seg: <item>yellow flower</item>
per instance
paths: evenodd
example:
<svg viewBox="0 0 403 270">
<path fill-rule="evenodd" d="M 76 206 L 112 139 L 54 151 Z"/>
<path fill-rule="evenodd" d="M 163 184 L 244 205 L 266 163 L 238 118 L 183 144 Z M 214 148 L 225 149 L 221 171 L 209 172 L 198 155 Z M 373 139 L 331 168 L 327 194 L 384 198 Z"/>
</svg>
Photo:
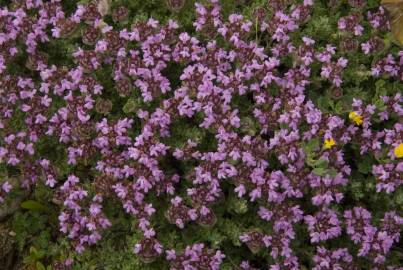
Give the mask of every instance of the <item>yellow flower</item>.
<svg viewBox="0 0 403 270">
<path fill-rule="evenodd" d="M 402 158 L 403 156 L 403 143 L 401 143 L 394 149 L 394 153 L 397 158 Z"/>
<path fill-rule="evenodd" d="M 356 123 L 357 125 L 361 125 L 363 122 L 363 117 L 355 112 L 353 111 L 354 112 L 350 112 L 349 115 L 349 119 Z"/>
<path fill-rule="evenodd" d="M 326 139 L 324 143 L 324 147 L 325 149 L 329 149 L 331 148 L 336 144 L 334 139 L 332 138 L 328 139 Z"/>
</svg>

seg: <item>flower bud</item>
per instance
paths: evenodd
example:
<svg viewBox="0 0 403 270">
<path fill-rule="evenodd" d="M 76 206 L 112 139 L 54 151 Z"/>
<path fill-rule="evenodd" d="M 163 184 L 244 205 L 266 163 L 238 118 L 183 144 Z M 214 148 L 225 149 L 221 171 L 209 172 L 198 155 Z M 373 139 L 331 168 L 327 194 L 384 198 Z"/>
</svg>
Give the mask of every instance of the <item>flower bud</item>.
<svg viewBox="0 0 403 270">
<path fill-rule="evenodd" d="M 87 45 L 94 45 L 100 37 L 101 35 L 100 29 L 92 27 L 88 27 L 83 31 L 82 38 L 82 42 Z"/>
<path fill-rule="evenodd" d="M 121 97 L 125 97 L 129 96 L 132 88 L 131 80 L 128 78 L 124 78 L 119 80 L 116 82 L 116 89 Z"/>
<path fill-rule="evenodd" d="M 101 114 L 106 114 L 110 112 L 112 108 L 113 104 L 112 103 L 109 99 L 105 99 L 99 98 L 96 103 L 95 108 L 96 111 Z"/>
<path fill-rule="evenodd" d="M 122 22 L 120 23 L 127 22 L 127 21 L 129 17 L 129 11 L 126 7 L 122 6 L 119 6 L 119 7 L 113 10 L 112 14 L 112 18 L 115 23 L 118 22 Z"/>
<path fill-rule="evenodd" d="M 77 31 L 78 27 L 78 24 L 70 19 L 62 18 L 57 21 L 56 25 L 60 30 L 60 36 L 63 38 L 69 38 L 73 36 Z"/>
<path fill-rule="evenodd" d="M 181 10 L 183 7 L 185 3 L 185 0 L 166 0 L 167 5 L 171 10 L 176 12 Z"/>
</svg>

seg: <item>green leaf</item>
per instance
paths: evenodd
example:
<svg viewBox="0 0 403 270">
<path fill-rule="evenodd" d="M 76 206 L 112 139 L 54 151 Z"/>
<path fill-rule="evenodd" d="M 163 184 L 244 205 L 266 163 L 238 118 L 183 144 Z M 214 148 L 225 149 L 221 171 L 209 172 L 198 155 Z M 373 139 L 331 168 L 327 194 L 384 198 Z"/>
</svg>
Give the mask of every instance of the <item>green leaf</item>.
<svg viewBox="0 0 403 270">
<path fill-rule="evenodd" d="M 28 210 L 44 212 L 48 210 L 47 209 L 45 206 L 38 202 L 33 200 L 28 200 L 21 203 L 21 207 Z"/>
<path fill-rule="evenodd" d="M 326 168 L 328 165 L 328 161 L 327 161 L 324 159 L 318 159 L 320 160 L 316 160 L 314 163 L 314 166 L 317 168 Z"/>
<path fill-rule="evenodd" d="M 308 153 L 306 159 L 305 157 L 305 162 L 311 167 L 315 167 L 315 164 L 316 160 L 313 155 L 314 154 Z"/>
<path fill-rule="evenodd" d="M 37 249 L 35 247 L 31 246 L 29 250 L 30 252 L 30 254 L 36 254 L 37 253 Z"/>
<path fill-rule="evenodd" d="M 368 174 L 372 169 L 372 164 L 374 164 L 374 160 L 369 156 L 365 156 L 362 160 L 361 159 L 357 165 L 359 173 L 360 172 L 364 174 Z"/>
<path fill-rule="evenodd" d="M 36 270 L 46 270 L 45 266 L 40 262 L 37 262 L 36 265 Z"/>
<path fill-rule="evenodd" d="M 245 214 L 248 210 L 248 205 L 246 200 L 237 198 L 234 197 L 229 200 L 228 205 L 229 210 L 231 210 L 237 214 Z"/>
<path fill-rule="evenodd" d="M 332 178 L 336 177 L 337 173 L 337 170 L 333 168 L 331 168 L 328 172 L 331 178 L 332 176 Z"/>
<path fill-rule="evenodd" d="M 370 172 L 371 170 L 371 164 L 368 164 L 364 162 L 360 162 L 359 164 L 358 162 L 358 171 L 361 173 L 366 174 Z"/>
<path fill-rule="evenodd" d="M 45 252 L 43 250 L 39 250 L 39 251 L 33 247 L 31 247 L 30 250 L 30 255 L 29 257 L 34 261 L 42 259 L 45 255 Z"/>
<path fill-rule="evenodd" d="M 323 111 L 328 111 L 329 105 L 329 99 L 327 97 L 321 96 L 323 97 L 319 97 L 317 101 L 317 106 Z"/>
<path fill-rule="evenodd" d="M 137 109 L 138 105 L 135 99 L 130 98 L 123 107 L 123 112 L 127 114 L 131 113 L 135 111 Z"/>
<path fill-rule="evenodd" d="M 341 114 L 345 112 L 344 107 L 343 101 L 338 101 L 334 108 L 334 109 L 337 114 Z"/>
<path fill-rule="evenodd" d="M 402 206 L 403 208 L 403 192 L 402 190 L 398 190 L 395 196 L 396 204 Z"/>
<path fill-rule="evenodd" d="M 385 80 L 381 79 L 379 80 L 377 80 L 375 84 L 376 90 L 383 88 L 384 88 L 385 84 L 386 84 Z"/>
<path fill-rule="evenodd" d="M 317 138 L 316 138 L 309 140 L 304 146 L 304 150 L 307 152 L 311 152 L 318 148 L 319 148 L 319 139 Z"/>
<path fill-rule="evenodd" d="M 316 168 L 312 170 L 313 173 L 319 176 L 324 176 L 326 174 L 327 170 L 324 168 Z"/>
</svg>

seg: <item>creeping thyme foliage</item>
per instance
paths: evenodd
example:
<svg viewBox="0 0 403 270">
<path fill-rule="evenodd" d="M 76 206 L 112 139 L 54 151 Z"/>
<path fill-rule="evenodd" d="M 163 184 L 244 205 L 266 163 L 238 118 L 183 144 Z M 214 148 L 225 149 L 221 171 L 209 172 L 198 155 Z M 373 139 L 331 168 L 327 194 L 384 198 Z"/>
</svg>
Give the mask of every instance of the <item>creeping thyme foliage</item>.
<svg viewBox="0 0 403 270">
<path fill-rule="evenodd" d="M 40 269 L 93 269 L 212 269 L 401 269 L 403 252 L 399 244 L 403 206 L 403 140 L 402 110 L 403 52 L 391 33 L 390 13 L 375 0 L 328 1 L 310 0 L 232 1 L 202 0 L 196 3 L 183 0 L 162 0 L 163 6 L 147 15 L 137 1 L 68 1 L 14 0 L 0 7 L 0 204 L 7 208 L 15 199 L 25 200 L 11 218 L 21 252 L 31 248 L 24 263 Z M 37 236 L 45 225 L 49 225 L 44 234 Z M 27 226 L 31 219 L 37 221 L 34 227 Z M 143 1 L 146 8 L 156 1 Z M 34 240 L 26 240 L 28 232 Z M 24 216 L 28 223 L 20 224 Z"/>
</svg>

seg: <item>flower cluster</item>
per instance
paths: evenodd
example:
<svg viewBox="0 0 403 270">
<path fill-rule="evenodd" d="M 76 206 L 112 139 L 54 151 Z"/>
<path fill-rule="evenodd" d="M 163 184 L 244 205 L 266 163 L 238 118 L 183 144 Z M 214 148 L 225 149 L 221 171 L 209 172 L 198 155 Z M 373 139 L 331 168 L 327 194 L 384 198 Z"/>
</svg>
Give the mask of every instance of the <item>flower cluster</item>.
<svg viewBox="0 0 403 270">
<path fill-rule="evenodd" d="M 353 260 L 352 256 L 349 253 L 347 249 L 339 249 L 330 251 L 323 247 L 317 247 L 317 254 L 312 258 L 315 263 L 315 267 L 311 268 L 314 270 L 335 269 L 360 269 L 355 266 L 351 264 Z"/>
<path fill-rule="evenodd" d="M 166 257 L 170 264 L 172 270 L 187 269 L 191 270 L 196 269 L 206 269 L 217 270 L 219 269 L 223 259 L 225 258 L 225 255 L 220 252 L 205 248 L 204 244 L 197 243 L 189 246 L 182 252 L 177 252 L 173 250 L 167 250 L 167 254 Z"/>
<path fill-rule="evenodd" d="M 86 245 L 94 245 L 101 237 L 101 231 L 111 226 L 110 222 L 103 213 L 101 204 L 103 200 L 101 195 L 96 195 L 90 201 L 86 201 L 88 196 L 88 192 L 82 188 L 78 187 L 79 179 L 72 174 L 60 188 L 61 192 L 58 199 L 63 200 L 65 208 L 59 215 L 60 229 L 63 233 L 66 233 L 71 240 L 77 252 L 82 252 Z"/>
<path fill-rule="evenodd" d="M 225 205 L 232 200 L 244 200 L 252 212 L 234 239 L 248 247 L 252 254 L 238 259 L 236 263 L 243 269 L 254 269 L 255 261 L 246 260 L 257 253 L 267 255 L 259 269 L 303 269 L 303 264 L 294 243 L 309 243 L 316 253 L 310 260 L 311 269 L 360 269 L 356 261 L 364 260 L 373 269 L 385 269 L 394 244 L 398 243 L 403 220 L 394 209 L 372 216 L 370 203 L 365 199 L 356 201 L 351 188 L 364 177 L 377 188 L 364 187 L 380 196 L 400 193 L 403 182 L 403 127 L 401 123 L 403 97 L 394 89 L 403 87 L 403 51 L 393 50 L 383 52 L 385 45 L 380 39 L 390 27 L 383 8 L 368 10 L 367 17 L 348 11 L 338 17 L 340 34 L 359 39 L 359 43 L 335 42 L 308 35 L 312 13 L 317 12 L 314 1 L 271 1 L 259 9 L 257 20 L 252 21 L 240 14 L 231 14 L 225 19 L 218 0 L 207 0 L 196 4 L 195 32 L 184 33 L 177 22 L 169 20 L 164 24 L 152 18 L 136 21 L 128 28 L 131 10 L 123 6 L 110 7 L 101 1 L 79 4 L 73 12 L 64 12 L 63 1 L 47 1 L 14 1 L 13 8 L 0 8 L 0 166 L 0 172 L 17 178 L 17 184 L 0 182 L 0 204 L 12 189 L 33 189 L 44 184 L 60 204 L 59 224 L 61 233 L 68 238 L 73 249 L 80 253 L 100 241 L 103 232 L 113 227 L 114 221 L 104 209 L 105 204 L 121 205 L 127 218 L 133 220 L 140 237 L 132 250 L 144 264 L 162 260 L 174 270 L 219 269 L 227 260 L 227 243 L 200 243 L 187 240 L 179 244 L 164 240 L 164 231 L 174 231 L 179 238 L 189 229 L 211 230 L 224 224 L 232 215 Z M 59 63 L 43 49 L 47 45 L 73 41 L 75 45 L 68 47 L 68 61 Z M 355 95 L 351 86 L 358 79 L 375 93 L 373 99 Z M 346 93 L 347 99 L 332 100 L 326 94 L 327 89 Z M 171 1 L 167 3 L 175 12 L 183 7 L 185 1 Z M 365 1 L 347 1 L 356 9 L 367 10 Z M 360 45 L 362 50 L 356 60 L 347 53 Z M 25 61 L 18 71 L 13 69 L 14 61 Z M 376 29 L 374 36 L 363 35 L 372 28 Z M 367 66 L 375 54 L 377 59 L 372 66 Z M 352 69 L 358 62 L 363 70 Z"/>
<path fill-rule="evenodd" d="M 340 18 L 338 22 L 338 28 L 341 30 L 351 33 L 356 36 L 361 36 L 364 29 L 359 23 L 360 19 L 361 21 L 360 14 L 356 13 L 353 13 L 345 17 Z"/>
</svg>

